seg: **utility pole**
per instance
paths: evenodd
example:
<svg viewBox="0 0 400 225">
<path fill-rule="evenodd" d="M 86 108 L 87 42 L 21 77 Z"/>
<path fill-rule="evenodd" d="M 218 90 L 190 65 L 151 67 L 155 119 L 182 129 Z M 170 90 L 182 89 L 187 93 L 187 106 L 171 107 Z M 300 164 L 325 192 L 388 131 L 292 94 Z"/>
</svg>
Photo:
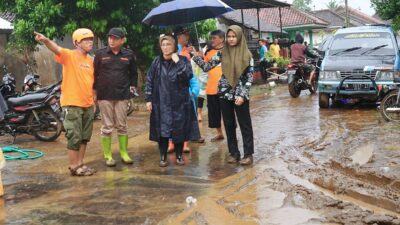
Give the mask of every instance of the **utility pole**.
<svg viewBox="0 0 400 225">
<path fill-rule="evenodd" d="M 345 26 L 348 27 L 349 27 L 350 21 L 349 22 L 348 7 L 348 0 L 345 0 Z"/>
</svg>

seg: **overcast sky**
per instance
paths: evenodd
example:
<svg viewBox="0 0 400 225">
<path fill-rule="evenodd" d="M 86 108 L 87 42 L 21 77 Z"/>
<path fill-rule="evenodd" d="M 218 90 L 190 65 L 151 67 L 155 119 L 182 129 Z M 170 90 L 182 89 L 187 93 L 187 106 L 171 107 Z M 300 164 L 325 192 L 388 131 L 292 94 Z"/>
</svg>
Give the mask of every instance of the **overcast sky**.
<svg viewBox="0 0 400 225">
<path fill-rule="evenodd" d="M 358 9 L 365 13 L 369 15 L 373 15 L 375 14 L 375 10 L 371 7 L 371 3 L 370 0 L 348 0 L 348 5 L 353 8 Z M 315 10 L 324 9 L 326 8 L 326 4 L 331 0 L 312 0 L 313 10 L 315 4 Z M 343 4 L 344 6 L 344 0 L 336 0 L 339 4 Z M 292 3 L 293 0 L 282 0 L 280 1 L 285 1 L 289 3 Z"/>
</svg>

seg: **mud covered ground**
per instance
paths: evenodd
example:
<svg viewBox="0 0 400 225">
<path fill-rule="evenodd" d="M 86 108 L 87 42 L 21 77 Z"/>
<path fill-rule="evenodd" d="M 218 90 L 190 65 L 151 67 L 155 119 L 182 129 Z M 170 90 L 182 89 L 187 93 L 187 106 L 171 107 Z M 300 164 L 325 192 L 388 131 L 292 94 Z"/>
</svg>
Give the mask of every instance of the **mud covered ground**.
<svg viewBox="0 0 400 225">
<path fill-rule="evenodd" d="M 82 178 L 68 176 L 64 136 L 53 143 L 38 142 L 31 136 L 19 136 L 16 143 L 22 147 L 43 150 L 47 155 L 37 160 L 8 162 L 3 173 L 6 194 L 0 205 L 0 224 L 182 224 L 186 225 L 277 224 L 289 225 L 302 224 L 346 224 L 350 225 L 367 224 L 389 225 L 400 224 L 400 125 L 383 122 L 374 105 L 345 106 L 324 110 L 318 109 L 318 96 L 311 96 L 305 91 L 297 100 L 290 97 L 285 86 L 281 86 L 266 94 L 267 88 L 257 88 L 257 96 L 252 99 L 251 108 L 255 138 L 255 164 L 250 167 L 227 164 L 226 142 L 212 143 L 208 141 L 215 135 L 208 127 L 205 119 L 201 124 L 206 144 L 191 144 L 192 154 L 185 154 L 186 166 L 180 167 L 174 165 L 174 154 L 168 155 L 171 165 L 164 169 L 158 167 L 159 156 L 156 144 L 148 141 L 148 113 L 136 112 L 129 119 L 129 150 L 135 162 L 131 167 L 120 164 L 115 168 L 105 168 L 99 142 L 99 121 L 95 125 L 95 132 L 87 154 L 87 163 L 99 171 L 95 176 Z M 188 195 L 197 198 L 196 204 L 187 205 L 185 200 Z M 6 145 L 10 138 L 2 137 L 2 145 Z M 115 150 L 115 158 L 119 162 L 119 156 Z"/>
</svg>

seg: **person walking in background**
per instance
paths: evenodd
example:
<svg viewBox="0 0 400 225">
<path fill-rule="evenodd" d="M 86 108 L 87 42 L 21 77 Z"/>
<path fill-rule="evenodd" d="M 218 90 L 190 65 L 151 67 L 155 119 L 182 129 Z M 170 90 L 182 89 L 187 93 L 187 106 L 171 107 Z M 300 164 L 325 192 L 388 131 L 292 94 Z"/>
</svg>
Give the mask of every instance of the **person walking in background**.
<svg viewBox="0 0 400 225">
<path fill-rule="evenodd" d="M 205 70 L 216 67 L 221 62 L 223 74 L 218 83 L 218 92 L 225 129 L 228 142 L 229 155 L 228 163 L 235 163 L 239 162 L 243 165 L 249 165 L 253 163 L 254 143 L 252 126 L 249 105 L 250 95 L 250 89 L 253 80 L 254 62 L 252 55 L 247 46 L 246 40 L 240 27 L 236 25 L 228 27 L 226 45 L 220 53 L 207 63 L 202 60 L 199 56 L 193 57 L 196 63 Z M 242 135 L 243 140 L 244 158 L 240 159 L 241 154 L 238 148 L 236 133 L 236 119 L 238 120 Z"/>
<path fill-rule="evenodd" d="M 265 44 L 268 50 L 269 50 L 271 42 L 270 39 L 270 37 L 267 37 L 266 40 L 266 44 Z"/>
<path fill-rule="evenodd" d="M 119 150 L 122 162 L 132 165 L 133 161 L 128 154 L 127 117 L 128 100 L 130 99 L 130 93 L 134 91 L 137 84 L 137 72 L 135 56 L 132 50 L 122 47 L 126 40 L 124 31 L 120 28 L 111 28 L 108 33 L 108 46 L 98 50 L 95 54 L 94 65 L 94 71 L 95 79 L 94 88 L 97 93 L 97 98 L 102 120 L 101 133 L 101 143 L 107 167 L 117 165 L 113 158 L 111 146 L 112 132 L 115 127 L 118 134 Z"/>
<path fill-rule="evenodd" d="M 97 171 L 83 164 L 83 160 L 86 152 L 87 144 L 91 140 L 94 115 L 94 104 L 96 100 L 96 95 L 93 89 L 94 75 L 93 59 L 89 54 L 93 47 L 94 34 L 91 30 L 84 28 L 79 28 L 73 32 L 72 37 L 73 44 L 76 48 L 72 50 L 61 47 L 42 34 L 35 32 L 35 37 L 36 41 L 43 43 L 46 47 L 56 55 L 54 60 L 63 65 L 61 92 L 61 97 L 60 102 L 64 112 L 64 118 L 63 123 L 67 140 L 67 145 L 69 160 L 69 169 L 72 176 L 92 176 Z"/>
<path fill-rule="evenodd" d="M 177 165 L 184 165 L 184 161 L 182 157 L 183 147 L 183 142 L 187 141 L 191 138 L 196 139 L 200 139 L 199 135 L 191 134 L 193 122 L 197 123 L 197 119 L 193 109 L 193 105 L 190 99 L 189 88 L 189 82 L 193 75 L 190 63 L 186 57 L 177 55 L 175 39 L 169 35 L 164 35 L 160 37 L 159 42 L 162 54 L 153 61 L 147 74 L 145 89 L 145 97 L 147 109 L 151 112 L 150 119 L 150 140 L 158 142 L 161 158 L 159 165 L 162 167 L 168 166 L 167 155 L 169 138 L 171 138 L 174 144 L 176 156 L 176 161 Z"/>
<path fill-rule="evenodd" d="M 280 56 L 280 49 L 281 51 L 279 44 L 278 44 L 279 42 L 277 38 L 273 40 L 275 41 L 270 45 L 269 51 L 270 51 L 273 58 L 279 58 Z"/>
<path fill-rule="evenodd" d="M 262 76 L 264 80 L 267 80 L 267 73 L 266 71 L 268 62 L 266 57 L 268 53 L 268 48 L 266 47 L 266 43 L 265 39 L 259 39 L 258 43 L 259 43 L 260 48 L 259 52 L 260 52 L 259 64 L 259 68 Z"/>
</svg>

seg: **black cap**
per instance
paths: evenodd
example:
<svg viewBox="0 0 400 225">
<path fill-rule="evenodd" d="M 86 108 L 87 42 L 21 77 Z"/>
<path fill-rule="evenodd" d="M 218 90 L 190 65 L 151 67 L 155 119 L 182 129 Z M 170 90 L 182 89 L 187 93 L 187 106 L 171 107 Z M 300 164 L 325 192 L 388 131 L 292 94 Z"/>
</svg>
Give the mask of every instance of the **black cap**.
<svg viewBox="0 0 400 225">
<path fill-rule="evenodd" d="M 114 36 L 120 38 L 126 37 L 125 36 L 125 32 L 120 28 L 111 28 L 108 33 L 107 36 Z"/>
<path fill-rule="evenodd" d="M 176 28 L 174 32 L 175 35 L 186 34 L 184 33 L 189 33 L 189 30 L 183 27 L 179 26 L 177 27 Z"/>
</svg>

